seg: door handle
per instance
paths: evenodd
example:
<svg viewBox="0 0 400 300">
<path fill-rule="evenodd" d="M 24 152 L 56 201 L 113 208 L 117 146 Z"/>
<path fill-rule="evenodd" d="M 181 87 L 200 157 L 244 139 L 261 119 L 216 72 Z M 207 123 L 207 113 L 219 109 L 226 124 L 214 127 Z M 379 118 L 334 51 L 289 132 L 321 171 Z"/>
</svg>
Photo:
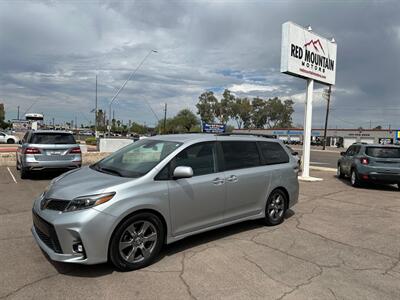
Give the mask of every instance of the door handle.
<svg viewBox="0 0 400 300">
<path fill-rule="evenodd" d="M 217 177 L 219 178 L 216 178 L 212 181 L 214 185 L 221 185 L 225 183 L 225 180 L 221 178 Z"/>
<path fill-rule="evenodd" d="M 234 175 L 232 175 L 228 177 L 227 180 L 229 182 L 230 182 L 234 183 L 238 181 L 238 177 Z"/>
</svg>

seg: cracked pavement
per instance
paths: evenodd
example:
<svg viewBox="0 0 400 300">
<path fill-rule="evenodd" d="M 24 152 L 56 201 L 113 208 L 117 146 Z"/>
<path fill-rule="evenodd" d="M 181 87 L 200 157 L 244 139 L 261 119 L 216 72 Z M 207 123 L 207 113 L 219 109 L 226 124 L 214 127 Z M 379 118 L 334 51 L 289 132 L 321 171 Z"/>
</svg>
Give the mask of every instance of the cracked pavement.
<svg viewBox="0 0 400 300">
<path fill-rule="evenodd" d="M 159 260 L 151 266 L 141 270 L 127 273 L 118 272 L 108 265 L 86 266 L 55 263 L 48 260 L 35 243 L 30 233 L 32 199 L 42 191 L 51 178 L 40 178 L 36 180 L 12 181 L 6 168 L 0 168 L 0 299 L 66 299 L 75 298 L 92 299 L 127 298 L 152 299 L 370 299 L 400 299 L 400 192 L 389 186 L 372 186 L 361 189 L 352 188 L 346 181 L 339 180 L 331 173 L 313 171 L 313 176 L 325 178 L 322 182 L 301 182 L 299 203 L 288 212 L 284 223 L 275 227 L 265 227 L 262 221 L 245 222 L 188 238 L 165 247 Z M 15 169 L 10 170 L 17 176 Z"/>
</svg>

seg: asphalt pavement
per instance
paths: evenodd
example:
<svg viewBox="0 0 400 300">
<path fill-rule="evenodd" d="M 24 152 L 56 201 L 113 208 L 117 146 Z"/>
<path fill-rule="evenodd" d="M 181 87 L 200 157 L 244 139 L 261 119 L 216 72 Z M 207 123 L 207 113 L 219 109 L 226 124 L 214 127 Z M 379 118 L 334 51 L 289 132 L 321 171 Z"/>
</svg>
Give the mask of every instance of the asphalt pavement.
<svg viewBox="0 0 400 300">
<path fill-rule="evenodd" d="M 227 299 L 400 299 L 400 194 L 393 186 L 371 186 L 361 189 L 352 188 L 347 181 L 337 179 L 331 172 L 312 171 L 310 175 L 323 178 L 322 182 L 300 182 L 300 202 L 287 213 L 285 223 L 275 227 L 265 227 L 262 221 L 245 222 L 188 238 L 165 247 L 159 260 L 153 265 L 141 270 L 123 273 L 117 271 L 107 264 L 88 266 L 51 262 L 35 243 L 30 232 L 32 202 L 56 174 L 48 174 L 28 180 L 20 180 L 15 168 L 0 167 L 0 299 Z"/>
<path fill-rule="evenodd" d="M 311 150 L 310 161 L 310 165 L 313 166 L 323 167 L 330 168 L 336 168 L 337 166 L 337 162 L 340 157 L 340 151 L 344 151 L 342 148 L 341 150 L 336 148 L 332 149 L 322 150 L 322 148 L 314 148 L 312 149 Z M 299 147 L 292 147 L 295 151 L 299 152 L 300 156 L 302 153 L 302 149 Z"/>
</svg>

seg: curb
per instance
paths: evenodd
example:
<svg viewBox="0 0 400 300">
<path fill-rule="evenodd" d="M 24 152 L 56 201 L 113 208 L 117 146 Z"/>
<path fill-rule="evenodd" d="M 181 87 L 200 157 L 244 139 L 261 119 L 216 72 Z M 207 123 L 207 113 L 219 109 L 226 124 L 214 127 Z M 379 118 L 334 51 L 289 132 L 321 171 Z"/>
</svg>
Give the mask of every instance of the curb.
<svg viewBox="0 0 400 300">
<path fill-rule="evenodd" d="M 336 168 L 321 167 L 315 166 L 310 166 L 310 169 L 315 170 L 322 171 L 331 172 L 335 172 L 335 173 L 337 172 Z"/>
</svg>

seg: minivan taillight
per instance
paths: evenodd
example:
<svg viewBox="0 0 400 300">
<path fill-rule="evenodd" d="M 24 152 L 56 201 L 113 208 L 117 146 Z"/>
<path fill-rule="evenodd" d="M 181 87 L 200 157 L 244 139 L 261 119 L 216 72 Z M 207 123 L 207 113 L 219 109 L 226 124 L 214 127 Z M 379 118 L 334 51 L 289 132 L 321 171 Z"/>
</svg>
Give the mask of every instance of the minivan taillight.
<svg viewBox="0 0 400 300">
<path fill-rule="evenodd" d="M 370 164 L 369 163 L 369 162 L 368 158 L 360 158 L 360 160 L 361 164 L 366 165 Z"/>
<path fill-rule="evenodd" d="M 69 152 L 69 153 L 74 154 L 81 154 L 81 150 L 80 147 L 76 147 L 72 148 Z"/>
</svg>

